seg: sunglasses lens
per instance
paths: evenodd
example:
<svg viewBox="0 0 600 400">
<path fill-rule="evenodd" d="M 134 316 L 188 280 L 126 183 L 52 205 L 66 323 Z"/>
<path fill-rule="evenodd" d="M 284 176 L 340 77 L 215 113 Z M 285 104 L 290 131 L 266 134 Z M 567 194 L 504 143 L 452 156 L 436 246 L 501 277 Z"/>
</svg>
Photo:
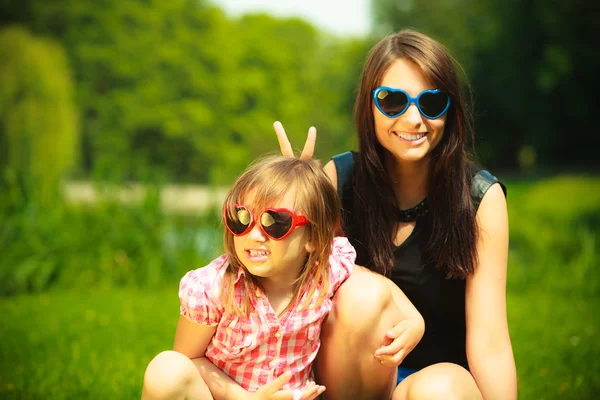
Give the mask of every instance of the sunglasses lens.
<svg viewBox="0 0 600 400">
<path fill-rule="evenodd" d="M 273 238 L 278 239 L 282 237 L 290 231 L 293 221 L 292 215 L 290 213 L 283 211 L 278 212 L 270 210 L 266 210 L 261 217 L 261 224 L 265 232 Z"/>
<path fill-rule="evenodd" d="M 247 228 L 251 221 L 251 214 L 246 208 L 242 207 L 236 207 L 233 213 L 227 211 L 225 220 L 226 224 L 233 234 L 238 235 L 242 234 Z"/>
<path fill-rule="evenodd" d="M 437 118 L 445 109 L 448 103 L 448 96 L 441 92 L 434 93 L 426 92 L 421 95 L 419 99 L 419 105 L 424 115 L 431 118 Z"/>
<path fill-rule="evenodd" d="M 405 109 L 407 105 L 408 100 L 406 95 L 402 92 L 394 92 L 384 89 L 377 92 L 376 99 L 380 109 L 389 116 L 393 116 L 402 113 Z"/>
</svg>

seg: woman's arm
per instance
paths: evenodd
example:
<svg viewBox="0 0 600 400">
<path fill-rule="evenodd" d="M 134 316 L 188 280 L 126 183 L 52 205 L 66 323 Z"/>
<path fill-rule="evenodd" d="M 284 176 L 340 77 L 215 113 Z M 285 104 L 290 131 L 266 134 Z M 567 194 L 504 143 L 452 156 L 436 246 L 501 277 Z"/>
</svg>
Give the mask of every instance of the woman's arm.
<svg viewBox="0 0 600 400">
<path fill-rule="evenodd" d="M 337 191 L 337 169 L 333 160 L 331 160 L 323 167 L 324 173 L 328 176 L 334 187 Z"/>
<path fill-rule="evenodd" d="M 474 273 L 466 279 L 466 329 L 467 333 L 466 348 L 470 370 L 485 400 L 496 399 L 508 400 L 517 398 L 517 383 L 516 370 L 508 328 L 506 309 L 506 286 L 508 247 L 508 217 L 505 196 L 499 184 L 494 184 L 486 193 L 480 205 L 477 215 L 479 234 L 477 246 L 478 264 Z"/>
</svg>

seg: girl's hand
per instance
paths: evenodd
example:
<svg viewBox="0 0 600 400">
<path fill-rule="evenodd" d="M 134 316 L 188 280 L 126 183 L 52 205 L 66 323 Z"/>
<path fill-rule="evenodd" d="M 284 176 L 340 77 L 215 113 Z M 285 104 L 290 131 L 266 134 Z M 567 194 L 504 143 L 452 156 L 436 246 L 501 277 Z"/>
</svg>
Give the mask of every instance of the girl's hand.
<svg viewBox="0 0 600 400">
<path fill-rule="evenodd" d="M 325 386 L 318 385 L 314 382 L 310 382 L 307 387 L 303 390 L 281 390 L 275 393 L 272 398 L 274 400 L 312 400 L 317 398 L 321 394 L 325 391 Z"/>
<path fill-rule="evenodd" d="M 399 366 L 407 355 L 411 352 L 421 339 L 424 333 L 425 326 L 422 318 L 416 318 L 414 319 L 407 319 L 402 321 L 387 332 L 385 339 L 391 343 L 376 350 L 375 357 L 380 360 L 382 364 L 391 367 L 395 367 Z"/>
<path fill-rule="evenodd" d="M 325 391 L 325 387 L 321 385 L 317 385 L 313 382 L 310 382 L 304 390 L 281 390 L 281 387 L 285 385 L 290 379 L 292 375 L 290 373 L 286 372 L 273 381 L 268 383 L 255 392 L 249 395 L 249 399 L 256 400 L 313 400 Z"/>
<path fill-rule="evenodd" d="M 278 120 L 273 125 L 276 132 L 282 155 L 289 156 L 294 156 L 293 150 L 282 125 Z M 313 157 L 316 139 L 316 127 L 310 127 L 308 131 L 307 139 L 300 157 L 300 159 L 309 159 Z"/>
</svg>

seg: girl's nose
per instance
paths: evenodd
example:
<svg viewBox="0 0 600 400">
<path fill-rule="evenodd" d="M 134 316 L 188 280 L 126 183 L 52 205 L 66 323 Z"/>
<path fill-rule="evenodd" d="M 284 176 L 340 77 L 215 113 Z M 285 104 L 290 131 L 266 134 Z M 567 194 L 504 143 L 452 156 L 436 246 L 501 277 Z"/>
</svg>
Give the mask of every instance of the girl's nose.
<svg viewBox="0 0 600 400">
<path fill-rule="evenodd" d="M 254 223 L 249 233 L 248 234 L 250 239 L 254 241 L 265 241 L 266 237 L 260 228 L 259 223 Z"/>
</svg>

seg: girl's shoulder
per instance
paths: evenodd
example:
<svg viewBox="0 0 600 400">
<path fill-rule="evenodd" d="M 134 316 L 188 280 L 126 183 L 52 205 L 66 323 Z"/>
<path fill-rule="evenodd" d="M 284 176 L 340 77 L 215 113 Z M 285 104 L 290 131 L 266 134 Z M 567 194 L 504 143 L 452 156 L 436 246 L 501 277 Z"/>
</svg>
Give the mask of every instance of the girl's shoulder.
<svg viewBox="0 0 600 400">
<path fill-rule="evenodd" d="M 181 283 L 192 284 L 199 282 L 204 282 L 209 281 L 220 280 L 225 272 L 227 268 L 228 264 L 228 259 L 226 254 L 223 254 L 212 261 L 208 264 L 206 266 L 189 271 L 185 274 L 181 280 Z"/>
<path fill-rule="evenodd" d="M 330 289 L 329 291 L 332 295 L 346 279 L 350 276 L 353 271 L 356 259 L 356 252 L 354 248 L 346 237 L 335 237 L 333 242 L 331 254 L 329 259 L 330 283 Z"/>
<path fill-rule="evenodd" d="M 226 254 L 220 256 L 207 265 L 203 267 L 189 271 L 184 275 L 180 281 L 179 288 L 179 292 L 180 298 L 187 297 L 197 297 L 199 296 L 211 298 L 218 298 L 221 287 L 223 277 L 228 265 L 228 259 Z"/>
<path fill-rule="evenodd" d="M 352 268 L 355 262 L 356 258 L 356 252 L 353 246 L 349 242 L 348 238 L 340 236 L 341 237 L 335 237 L 333 241 L 331 254 L 330 259 L 330 264 L 335 264 L 336 267 Z"/>
<path fill-rule="evenodd" d="M 181 280 L 179 286 L 180 312 L 192 321 L 204 324 L 211 325 L 216 324 L 219 320 L 223 310 L 219 302 L 220 291 L 222 286 L 222 279 L 228 265 L 228 260 L 226 255 L 222 255 L 204 267 L 187 272 Z"/>
</svg>

